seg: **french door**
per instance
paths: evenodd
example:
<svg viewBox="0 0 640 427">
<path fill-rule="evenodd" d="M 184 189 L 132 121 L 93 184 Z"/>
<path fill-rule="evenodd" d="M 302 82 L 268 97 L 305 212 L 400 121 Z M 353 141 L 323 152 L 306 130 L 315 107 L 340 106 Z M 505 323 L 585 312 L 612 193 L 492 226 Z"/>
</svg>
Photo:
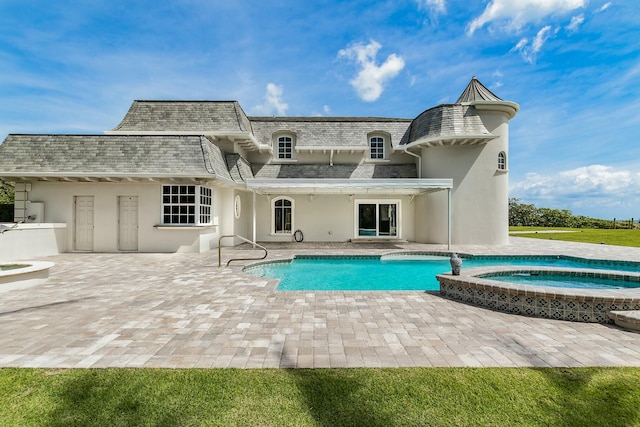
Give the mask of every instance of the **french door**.
<svg viewBox="0 0 640 427">
<path fill-rule="evenodd" d="M 399 237 L 399 226 L 398 222 L 399 210 L 399 201 L 367 201 L 363 200 L 356 202 L 356 223 L 357 225 L 356 236 L 361 238 L 374 237 Z"/>
</svg>

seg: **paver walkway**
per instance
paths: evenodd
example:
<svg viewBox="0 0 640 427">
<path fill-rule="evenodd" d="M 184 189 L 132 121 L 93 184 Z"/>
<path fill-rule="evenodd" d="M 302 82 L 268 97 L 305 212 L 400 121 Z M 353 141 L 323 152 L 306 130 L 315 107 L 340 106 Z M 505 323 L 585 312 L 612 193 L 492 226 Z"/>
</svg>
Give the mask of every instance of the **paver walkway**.
<svg viewBox="0 0 640 427">
<path fill-rule="evenodd" d="M 278 292 L 275 281 L 250 276 L 240 272 L 240 267 L 218 268 L 216 251 L 203 254 L 64 254 L 45 259 L 56 263 L 47 282 L 27 289 L 0 292 L 0 367 L 173 367 L 303 368 L 431 366 L 538 366 L 542 367 L 609 366 L 640 366 L 640 334 L 612 326 L 539 319 L 500 313 L 455 302 L 424 292 Z M 514 238 L 511 245 L 498 247 L 453 247 L 458 252 L 506 254 L 568 254 L 597 258 L 640 260 L 640 249 Z M 341 254 L 384 253 L 393 249 L 444 250 L 444 246 L 411 244 L 391 245 L 316 245 L 294 244 L 270 245 L 270 258 L 288 257 L 295 253 Z M 224 249 L 224 258 L 240 253 L 247 254 L 247 249 Z"/>
</svg>

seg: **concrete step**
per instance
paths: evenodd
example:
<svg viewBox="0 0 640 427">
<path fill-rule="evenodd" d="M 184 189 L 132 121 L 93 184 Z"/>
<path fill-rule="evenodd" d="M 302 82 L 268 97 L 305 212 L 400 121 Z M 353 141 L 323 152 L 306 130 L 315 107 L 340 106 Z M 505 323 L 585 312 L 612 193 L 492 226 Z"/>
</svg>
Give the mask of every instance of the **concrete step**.
<svg viewBox="0 0 640 427">
<path fill-rule="evenodd" d="M 631 310 L 625 311 L 619 310 L 621 311 L 612 311 L 608 313 L 609 318 L 614 321 L 615 324 L 623 328 L 632 330 L 636 331 L 640 331 L 640 310 Z"/>
</svg>

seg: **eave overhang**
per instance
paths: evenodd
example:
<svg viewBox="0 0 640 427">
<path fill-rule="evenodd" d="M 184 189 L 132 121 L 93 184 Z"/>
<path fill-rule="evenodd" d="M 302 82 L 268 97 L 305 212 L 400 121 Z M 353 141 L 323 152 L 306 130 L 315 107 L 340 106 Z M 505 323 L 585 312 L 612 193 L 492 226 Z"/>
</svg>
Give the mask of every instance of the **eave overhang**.
<svg viewBox="0 0 640 427">
<path fill-rule="evenodd" d="M 246 189 L 262 194 L 270 195 L 293 194 L 341 194 L 354 195 L 358 194 L 399 195 L 418 195 L 453 188 L 453 179 L 420 179 L 416 178 L 372 179 L 309 179 L 293 178 L 291 179 L 246 179 Z"/>
<path fill-rule="evenodd" d="M 466 103 L 463 102 L 462 105 L 471 105 L 475 107 L 479 111 L 491 111 L 503 113 L 507 115 L 508 119 L 512 119 L 516 114 L 519 110 L 519 104 L 509 101 L 488 101 L 478 100 Z"/>
<path fill-rule="evenodd" d="M 434 136 L 421 138 L 408 144 L 394 147 L 394 150 L 399 151 L 404 151 L 407 149 L 415 147 L 428 147 L 460 145 L 459 146 L 484 144 L 498 137 L 497 135 L 487 134 L 481 134 L 479 135 L 465 135 L 443 136 Z"/>
<path fill-rule="evenodd" d="M 321 152 L 325 153 L 333 151 L 336 152 L 351 152 L 351 153 L 364 151 L 368 150 L 368 146 L 301 146 L 295 145 L 295 151 L 300 152 L 308 152 L 312 153 L 317 152 Z"/>
<path fill-rule="evenodd" d="M 237 183 L 226 178 L 213 174 L 176 174 L 148 173 L 141 174 L 127 173 L 86 173 L 56 172 L 44 172 L 34 173 L 16 172 L 6 173 L 0 173 L 0 180 L 20 182 L 31 182 L 35 181 L 50 182 L 77 182 L 130 183 L 152 183 L 165 182 L 188 183 L 214 183 L 221 186 L 228 187 L 243 187 Z"/>
</svg>

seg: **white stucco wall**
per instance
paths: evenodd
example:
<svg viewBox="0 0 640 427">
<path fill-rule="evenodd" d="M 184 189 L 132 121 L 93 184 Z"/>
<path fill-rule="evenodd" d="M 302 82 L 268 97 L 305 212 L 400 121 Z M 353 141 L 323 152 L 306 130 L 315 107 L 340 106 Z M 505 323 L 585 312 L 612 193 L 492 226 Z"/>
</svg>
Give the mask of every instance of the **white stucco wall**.
<svg viewBox="0 0 640 427">
<path fill-rule="evenodd" d="M 406 196 L 386 196 L 364 195 L 315 195 L 294 195 L 286 196 L 294 200 L 294 217 L 293 230 L 301 230 L 304 235 L 304 240 L 310 242 L 345 242 L 355 238 L 356 210 L 355 212 L 356 201 L 373 200 L 378 201 L 389 200 L 400 200 L 400 238 L 407 240 L 414 240 L 414 203 Z M 256 195 L 257 219 L 257 241 L 276 242 L 288 242 L 293 241 L 292 235 L 275 235 L 271 234 L 272 209 L 271 202 L 277 196 Z"/>
<path fill-rule="evenodd" d="M 118 196 L 138 196 L 138 252 L 200 252 L 216 247 L 220 226 L 193 227 L 185 229 L 177 227 L 172 228 L 158 227 L 161 223 L 161 201 L 162 183 L 86 183 L 64 182 L 33 182 L 27 198 L 33 202 L 44 202 L 45 222 L 67 224 L 66 233 L 66 251 L 73 251 L 75 238 L 74 221 L 74 196 L 94 196 L 94 252 L 118 252 Z M 222 208 L 223 191 L 233 191 L 214 188 L 213 195 L 213 214 L 214 224 L 221 222 Z"/>
<path fill-rule="evenodd" d="M 252 198 L 250 192 L 230 189 L 216 189 L 220 197 L 218 204 L 220 225 L 220 236 L 232 236 L 237 235 L 249 240 L 252 240 Z M 236 238 L 224 238 L 221 242 L 221 246 L 233 246 L 245 243 L 243 240 Z M 239 217 L 236 217 L 236 198 L 239 198 Z M 216 241 L 214 247 L 217 247 L 218 241 Z"/>
<path fill-rule="evenodd" d="M 14 227 L 14 224 L 2 224 L 1 229 L 5 231 L 0 234 L 0 261 L 6 261 L 23 260 L 55 255 L 66 251 L 66 244 L 67 228 L 66 224 L 34 223 L 28 224 L 20 224 Z"/>
<path fill-rule="evenodd" d="M 426 178 L 453 178 L 453 185 L 451 205 L 452 211 L 452 244 L 478 244 L 497 245 L 508 244 L 508 173 L 497 170 L 498 154 L 502 151 L 508 155 L 508 129 L 507 118 L 504 113 L 482 112 L 481 117 L 488 130 L 499 137 L 485 144 L 442 146 L 422 148 L 422 176 Z M 446 224 L 442 223 L 442 212 L 446 212 L 447 206 L 446 192 L 430 194 L 425 197 L 425 223 L 427 228 L 424 232 L 427 242 L 442 243 L 446 241 Z"/>
<path fill-rule="evenodd" d="M 448 242 L 448 212 L 447 201 L 448 199 L 447 190 L 440 191 L 419 196 L 414 199 L 415 209 L 415 242 L 422 243 L 444 244 Z"/>
</svg>

